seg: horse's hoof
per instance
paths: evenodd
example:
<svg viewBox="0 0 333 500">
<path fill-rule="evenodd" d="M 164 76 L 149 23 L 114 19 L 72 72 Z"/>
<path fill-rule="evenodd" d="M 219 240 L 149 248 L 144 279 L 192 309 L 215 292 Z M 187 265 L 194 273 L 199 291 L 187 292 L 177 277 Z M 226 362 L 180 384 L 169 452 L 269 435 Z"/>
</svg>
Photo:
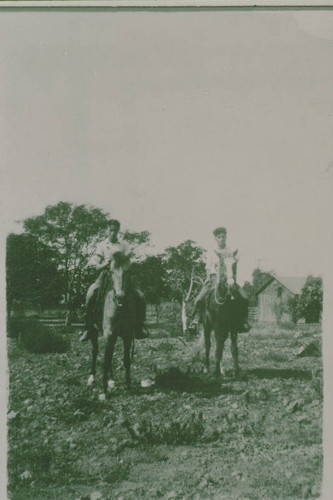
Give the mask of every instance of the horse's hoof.
<svg viewBox="0 0 333 500">
<path fill-rule="evenodd" d="M 115 381 L 111 379 L 108 381 L 108 388 L 110 391 L 115 388 Z"/>
<path fill-rule="evenodd" d="M 94 375 L 90 375 L 87 382 L 87 386 L 89 387 L 93 385 L 94 381 Z"/>
<path fill-rule="evenodd" d="M 106 395 L 107 394 L 103 393 L 99 395 L 99 401 L 105 401 L 106 399 Z"/>
</svg>

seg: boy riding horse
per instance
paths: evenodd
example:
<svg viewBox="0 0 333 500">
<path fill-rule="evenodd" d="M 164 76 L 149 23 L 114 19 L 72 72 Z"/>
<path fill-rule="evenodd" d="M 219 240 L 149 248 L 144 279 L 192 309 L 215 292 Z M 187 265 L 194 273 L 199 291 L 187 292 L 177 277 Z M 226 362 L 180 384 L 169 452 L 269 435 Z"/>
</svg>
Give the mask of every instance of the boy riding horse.
<svg viewBox="0 0 333 500">
<path fill-rule="evenodd" d="M 247 321 L 248 309 L 248 303 L 247 298 L 236 282 L 237 278 L 237 266 L 238 258 L 237 256 L 238 250 L 232 251 L 229 248 L 226 243 L 227 235 L 227 230 L 223 227 L 219 227 L 212 232 L 215 238 L 215 247 L 207 254 L 206 268 L 207 276 L 206 281 L 195 301 L 193 313 L 194 317 L 189 329 L 197 331 L 203 305 L 204 299 L 209 292 L 214 288 L 216 281 L 219 267 L 223 265 L 224 258 L 233 258 L 232 271 L 233 277 L 231 285 L 231 291 L 234 298 L 238 305 L 239 315 L 239 333 L 249 331 L 250 327 Z"/>
<path fill-rule="evenodd" d="M 105 288 L 108 277 L 108 270 L 115 254 L 120 253 L 126 257 L 130 258 L 132 254 L 131 250 L 128 244 L 118 236 L 120 228 L 120 224 L 118 220 L 113 219 L 108 222 L 108 239 L 100 243 L 96 250 L 95 263 L 94 265 L 97 271 L 101 271 L 96 281 L 88 289 L 86 297 L 85 331 L 81 335 L 80 340 L 84 341 L 91 339 L 91 335 L 94 329 L 101 330 L 103 292 Z M 138 322 L 141 326 L 137 332 L 136 338 L 141 338 L 144 336 L 142 331 L 143 323 L 145 319 L 146 306 L 141 292 L 133 288 L 133 292 L 135 296 Z"/>
</svg>

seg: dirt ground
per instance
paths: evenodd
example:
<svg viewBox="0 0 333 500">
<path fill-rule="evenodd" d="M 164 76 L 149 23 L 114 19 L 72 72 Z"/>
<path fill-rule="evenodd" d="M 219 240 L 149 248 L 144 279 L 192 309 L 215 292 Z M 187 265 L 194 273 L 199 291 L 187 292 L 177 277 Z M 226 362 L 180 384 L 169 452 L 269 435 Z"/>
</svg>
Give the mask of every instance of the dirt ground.
<svg viewBox="0 0 333 500">
<path fill-rule="evenodd" d="M 239 347 L 241 375 L 238 379 L 233 376 L 229 339 L 224 351 L 225 378 L 217 380 L 210 374 L 203 374 L 204 347 L 200 337 L 182 339 L 170 336 L 170 328 L 162 325 L 150 325 L 151 337 L 136 342 L 132 370 L 133 387 L 130 392 L 125 386 L 121 341 L 117 344 L 114 361 L 116 386 L 108 400 L 100 401 L 104 340 L 100 339 L 101 350 L 95 387 L 87 388 L 90 364 L 91 348 L 89 343 L 81 344 L 76 333 L 68 334 L 71 345 L 66 354 L 32 354 L 17 345 L 17 341 L 9 338 L 8 355 L 10 386 L 8 417 L 8 497 L 14 500 L 152 499 L 299 500 L 320 497 L 322 466 L 322 357 L 297 357 L 300 347 L 321 336 L 319 326 L 303 326 L 283 328 L 271 327 L 254 328 L 249 333 L 239 335 Z"/>
</svg>

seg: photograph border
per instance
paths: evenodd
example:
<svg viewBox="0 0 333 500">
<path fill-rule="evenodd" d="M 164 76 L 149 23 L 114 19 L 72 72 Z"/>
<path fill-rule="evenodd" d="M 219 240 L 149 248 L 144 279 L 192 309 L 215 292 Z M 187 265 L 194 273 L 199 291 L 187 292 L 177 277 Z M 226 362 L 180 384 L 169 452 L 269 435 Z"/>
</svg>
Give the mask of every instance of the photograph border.
<svg viewBox="0 0 333 500">
<path fill-rule="evenodd" d="M 286 10 L 329 11 L 333 10 L 333 0 L 320 0 L 316 2 L 312 0 L 259 0 L 255 2 L 248 0 L 88 0 L 0 0 L 0 12 L 13 11 L 20 12 L 31 11 L 97 11 L 101 12 L 114 10 L 123 11 L 163 11 L 167 10 L 180 11 L 231 10 L 235 11 L 272 10 L 281 11 Z M 323 358 L 324 398 L 323 421 L 324 431 L 323 442 L 324 454 L 323 477 L 322 483 L 323 489 L 320 499 L 330 500 L 333 489 L 333 480 L 331 471 L 333 466 L 333 431 L 332 427 L 333 411 L 333 335 L 329 336 L 333 331 L 333 271 L 331 266 L 330 257 L 333 253 L 333 233 L 328 220 L 328 231 L 331 231 L 325 264 L 324 283 L 324 302 L 322 328 L 323 342 Z M 0 362 L 2 367 L 0 393 L 1 400 L 0 417 L 2 423 L 0 437 L 3 453 L 0 454 L 0 468 L 2 479 L 3 491 L 0 490 L 0 498 L 7 498 L 6 488 L 7 484 L 7 434 L 6 429 L 8 393 L 8 374 L 6 336 L 2 335 L 0 343 Z M 2 246 L 1 261 L 2 271 L 1 276 L 2 284 L 0 292 L 0 308 L 2 312 L 4 331 L 6 331 L 5 276 L 6 229 L 2 224 Z M 4 187 L 1 200 L 4 207 L 6 192 Z"/>
<path fill-rule="evenodd" d="M 320 10 L 333 7 L 333 0 L 319 0 L 317 3 L 312 0 L 258 0 L 254 3 L 253 0 L 30 0 L 0 0 L 0 8 L 25 9 L 83 9 L 89 8 L 98 9 L 150 9 L 172 9 L 181 10 L 190 8 L 211 9 L 234 9 L 238 10 L 243 9 L 301 9 Z"/>
</svg>

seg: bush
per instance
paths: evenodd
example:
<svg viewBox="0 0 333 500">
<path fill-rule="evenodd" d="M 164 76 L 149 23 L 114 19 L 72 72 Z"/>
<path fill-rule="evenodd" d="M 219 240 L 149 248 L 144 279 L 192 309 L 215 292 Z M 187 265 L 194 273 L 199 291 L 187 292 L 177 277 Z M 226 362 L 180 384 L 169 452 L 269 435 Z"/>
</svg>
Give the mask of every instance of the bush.
<svg viewBox="0 0 333 500">
<path fill-rule="evenodd" d="M 9 321 L 8 333 L 10 337 L 18 339 L 20 344 L 30 352 L 42 354 L 43 353 L 62 353 L 66 352 L 69 346 L 67 340 L 56 332 L 51 328 L 44 325 L 36 319 L 17 319 Z"/>
</svg>

